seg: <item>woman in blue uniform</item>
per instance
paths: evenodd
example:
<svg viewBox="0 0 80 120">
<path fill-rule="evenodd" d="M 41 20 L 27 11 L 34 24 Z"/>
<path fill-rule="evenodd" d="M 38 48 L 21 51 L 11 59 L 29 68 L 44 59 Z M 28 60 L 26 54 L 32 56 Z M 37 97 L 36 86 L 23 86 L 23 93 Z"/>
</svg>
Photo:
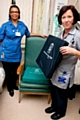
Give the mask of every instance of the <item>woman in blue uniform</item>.
<svg viewBox="0 0 80 120">
<path fill-rule="evenodd" d="M 21 41 L 23 36 L 26 35 L 26 37 L 33 36 L 37 35 L 36 36 L 46 37 L 43 35 L 30 33 L 27 26 L 21 21 L 19 21 L 20 17 L 20 10 L 18 6 L 14 5 L 12 5 L 9 10 L 9 21 L 5 22 L 6 23 L 3 23 L 0 29 L 0 42 L 1 40 L 0 49 L 0 61 L 2 61 L 3 67 L 5 71 L 6 75 L 7 86 L 10 96 L 13 96 L 14 94 L 14 89 L 17 90 L 18 90 L 18 87 L 16 85 L 17 76 L 16 72 L 21 60 L 22 53 L 21 50 Z"/>
<path fill-rule="evenodd" d="M 63 25 L 64 29 L 58 36 L 60 38 L 68 42 L 69 44 L 69 46 L 66 46 L 60 47 L 60 52 L 62 53 L 63 57 L 62 61 L 61 62 L 55 72 L 54 72 L 50 82 L 50 86 L 52 102 L 51 107 L 45 109 L 45 112 L 48 113 L 54 113 L 51 115 L 51 119 L 59 119 L 64 116 L 65 116 L 67 107 L 68 97 L 68 92 L 71 87 L 72 89 L 73 83 L 74 85 L 74 80 L 75 66 L 77 62 L 78 59 L 80 59 L 80 31 L 77 30 L 74 25 L 75 25 L 79 18 L 79 15 L 77 11 L 74 6 L 70 5 L 68 6 L 63 6 L 60 11 L 58 17 L 58 21 L 60 25 Z"/>
</svg>

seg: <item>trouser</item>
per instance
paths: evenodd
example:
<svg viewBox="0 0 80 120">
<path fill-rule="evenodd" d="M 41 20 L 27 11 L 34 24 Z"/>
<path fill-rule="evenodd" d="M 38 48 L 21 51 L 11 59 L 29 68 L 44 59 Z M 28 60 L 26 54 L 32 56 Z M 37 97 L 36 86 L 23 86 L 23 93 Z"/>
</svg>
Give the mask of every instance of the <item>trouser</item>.
<svg viewBox="0 0 80 120">
<path fill-rule="evenodd" d="M 6 74 L 5 79 L 7 82 L 7 87 L 8 91 L 9 91 L 13 90 L 16 85 L 16 82 L 18 77 L 17 73 L 17 69 L 20 63 L 21 62 L 2 62 L 4 70 L 5 70 L 5 76 Z"/>
<path fill-rule="evenodd" d="M 67 107 L 68 97 L 67 88 L 66 90 L 62 89 L 59 88 L 55 86 L 50 82 L 50 88 L 52 101 L 51 108 L 52 106 L 54 110 L 55 109 L 56 112 L 60 114 L 65 115 Z"/>
</svg>

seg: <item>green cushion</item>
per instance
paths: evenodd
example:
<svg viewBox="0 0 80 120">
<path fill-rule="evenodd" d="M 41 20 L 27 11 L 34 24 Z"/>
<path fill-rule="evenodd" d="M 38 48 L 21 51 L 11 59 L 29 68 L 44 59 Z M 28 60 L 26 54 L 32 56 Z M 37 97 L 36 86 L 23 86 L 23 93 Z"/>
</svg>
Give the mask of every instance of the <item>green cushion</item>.
<svg viewBox="0 0 80 120">
<path fill-rule="evenodd" d="M 33 89 L 31 88 L 36 89 L 49 89 L 50 85 L 45 85 L 37 84 L 25 83 L 21 81 L 20 84 L 20 88 L 24 88 Z"/>
<path fill-rule="evenodd" d="M 22 78 L 22 82 L 27 83 L 37 84 L 41 84 L 44 85 L 49 84 L 49 79 L 47 79 L 43 73 L 40 68 L 34 67 L 26 67 L 25 71 Z"/>
<path fill-rule="evenodd" d="M 32 89 L 26 88 L 20 88 L 20 90 L 18 91 L 23 92 L 34 92 L 32 93 L 36 92 L 39 93 L 37 92 L 49 93 L 50 93 L 49 89 L 36 89 L 32 88 L 34 89 L 30 88 Z"/>
</svg>

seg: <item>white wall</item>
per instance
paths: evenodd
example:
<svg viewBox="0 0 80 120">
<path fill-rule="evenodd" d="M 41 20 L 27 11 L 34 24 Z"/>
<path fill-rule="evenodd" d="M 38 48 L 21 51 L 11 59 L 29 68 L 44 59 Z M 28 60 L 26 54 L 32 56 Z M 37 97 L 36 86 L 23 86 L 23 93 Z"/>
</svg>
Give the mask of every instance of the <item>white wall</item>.
<svg viewBox="0 0 80 120">
<path fill-rule="evenodd" d="M 11 0 L 0 0 L 0 27 L 2 23 L 7 21 L 8 19 L 8 14 L 9 8 L 11 4 Z"/>
</svg>

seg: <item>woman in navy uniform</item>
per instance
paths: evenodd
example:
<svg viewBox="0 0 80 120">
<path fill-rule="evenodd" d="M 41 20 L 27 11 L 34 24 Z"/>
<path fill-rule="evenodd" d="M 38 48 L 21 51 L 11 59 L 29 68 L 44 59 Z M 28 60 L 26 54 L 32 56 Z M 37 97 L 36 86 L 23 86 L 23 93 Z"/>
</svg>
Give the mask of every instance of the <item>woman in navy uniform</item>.
<svg viewBox="0 0 80 120">
<path fill-rule="evenodd" d="M 59 119 L 64 116 L 65 116 L 67 107 L 68 97 L 70 97 L 68 93 L 70 88 L 72 88 L 74 83 L 74 79 L 75 67 L 76 64 L 78 59 L 80 59 L 80 31 L 77 30 L 74 25 L 75 25 L 79 18 L 79 16 L 78 12 L 75 8 L 74 6 L 71 5 L 67 6 L 63 6 L 60 10 L 58 17 L 58 21 L 60 25 L 63 25 L 64 29 L 64 30 L 59 33 L 58 37 L 68 42 L 70 44 L 67 46 L 60 47 L 60 52 L 62 53 L 63 57 L 62 61 L 61 62 L 58 67 L 53 74 L 53 75 L 50 81 L 50 87 L 52 102 L 51 107 L 46 108 L 45 111 L 46 113 L 50 113 L 55 112 L 51 115 L 51 119 Z"/>
<path fill-rule="evenodd" d="M 1 28 L 0 29 L 0 38 L 1 42 L 0 47 L 0 61 L 2 61 L 3 67 L 5 71 L 6 75 L 7 86 L 10 96 L 13 96 L 14 94 L 14 89 L 17 90 L 18 90 L 18 87 L 16 85 L 17 76 L 16 72 L 21 60 L 22 53 L 21 50 L 21 41 L 23 36 L 26 35 L 26 37 L 32 36 L 36 36 L 34 35 L 44 37 L 46 36 L 38 34 L 30 33 L 28 29 L 28 28 L 23 22 L 19 20 L 20 18 L 20 10 L 18 6 L 14 5 L 12 5 L 11 7 L 10 5 L 9 12 L 9 21 L 6 22 L 2 24 Z"/>
</svg>

